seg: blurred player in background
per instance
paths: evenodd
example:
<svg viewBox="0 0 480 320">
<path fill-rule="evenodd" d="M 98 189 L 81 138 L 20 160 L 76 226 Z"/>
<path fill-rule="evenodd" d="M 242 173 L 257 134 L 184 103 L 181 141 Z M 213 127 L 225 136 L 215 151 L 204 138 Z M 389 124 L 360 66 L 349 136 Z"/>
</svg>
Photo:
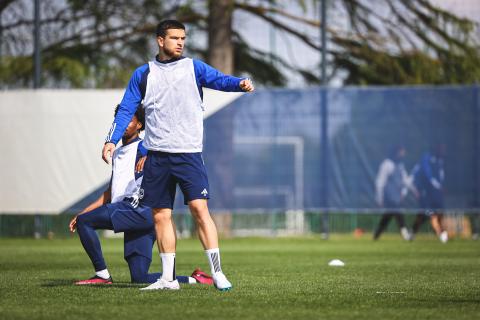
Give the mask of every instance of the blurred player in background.
<svg viewBox="0 0 480 320">
<path fill-rule="evenodd" d="M 415 236 L 423 223 L 430 217 L 431 226 L 442 243 L 448 242 L 448 234 L 442 225 L 442 210 L 444 207 L 444 182 L 445 178 L 444 163 L 444 159 L 446 152 L 446 148 L 445 144 L 438 144 L 433 148 L 432 152 L 425 153 L 418 164 L 414 168 L 412 174 L 414 177 L 414 182 L 416 187 L 419 192 L 419 205 L 424 211 L 417 216 L 412 229 Z"/>
<path fill-rule="evenodd" d="M 410 234 L 406 226 L 404 216 L 399 210 L 402 206 L 402 203 L 407 194 L 409 189 L 417 196 L 417 191 L 413 184 L 412 177 L 409 177 L 405 168 L 403 161 L 406 154 L 406 150 L 404 146 L 397 146 L 393 148 L 390 156 L 385 159 L 381 164 L 376 179 L 376 200 L 378 205 L 386 209 L 374 234 L 374 240 L 377 240 L 386 228 L 392 217 L 396 218 L 402 237 L 406 240 L 410 240 Z"/>
<path fill-rule="evenodd" d="M 480 223 L 480 214 L 478 213 L 470 213 L 469 216 L 471 225 L 472 237 L 473 240 L 477 240 L 479 239 Z"/>
<path fill-rule="evenodd" d="M 249 92 L 255 90 L 250 80 L 225 75 L 203 62 L 182 56 L 186 38 L 185 25 L 175 20 L 164 20 L 157 26 L 156 35 L 159 52 L 155 60 L 141 66 L 134 71 L 104 146 L 102 157 L 107 162 L 142 98 L 146 113 L 146 129 L 144 146 L 149 150 L 142 185 L 144 192 L 142 203 L 152 208 L 154 217 L 157 240 L 162 261 L 162 277 L 145 290 L 168 289 L 176 290 L 180 288 L 175 275 L 175 260 L 176 244 L 175 227 L 172 217 L 172 211 L 177 183 L 179 185 L 197 226 L 198 233 L 208 259 L 216 288 L 223 291 L 233 288 L 222 271 L 216 226 L 210 215 L 207 202 L 210 196 L 207 174 L 202 157 L 203 141 L 203 87 L 224 91 L 242 91 Z"/>
<path fill-rule="evenodd" d="M 113 153 L 112 175 L 109 187 L 100 197 L 71 220 L 69 227 L 72 232 L 77 231 L 83 246 L 93 264 L 95 271 L 95 276 L 89 279 L 76 282 L 77 285 L 94 284 L 111 284 L 113 281 L 103 257 L 99 239 L 96 230 L 101 229 L 113 230 L 117 232 L 124 232 L 124 257 L 128 264 L 132 283 L 153 283 L 161 277 L 160 273 L 148 273 L 152 258 L 152 248 L 156 237 L 150 208 L 139 205 L 140 187 L 143 176 L 143 164 L 145 160 L 146 150 L 143 146 L 139 134 L 144 127 L 144 109 L 140 106 L 129 123 L 122 137 L 122 146 Z M 179 282 L 190 283 L 203 283 L 212 284 L 212 279 L 200 270 L 196 269 L 191 277 L 178 276 Z"/>
</svg>

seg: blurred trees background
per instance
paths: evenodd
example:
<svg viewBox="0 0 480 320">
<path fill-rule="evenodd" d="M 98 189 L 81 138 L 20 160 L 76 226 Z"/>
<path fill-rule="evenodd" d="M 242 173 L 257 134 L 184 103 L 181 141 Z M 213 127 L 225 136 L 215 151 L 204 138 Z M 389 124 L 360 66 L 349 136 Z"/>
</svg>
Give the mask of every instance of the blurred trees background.
<svg viewBox="0 0 480 320">
<path fill-rule="evenodd" d="M 201 1 L 118 0 L 42 0 L 41 5 L 42 78 L 44 87 L 81 88 L 108 88 L 125 86 L 134 68 L 152 58 L 156 50 L 154 38 L 155 25 L 162 19 L 175 18 L 187 23 L 189 39 L 187 54 L 204 59 L 224 72 L 250 76 L 258 83 L 273 86 L 287 86 L 289 75 L 294 74 L 301 76 L 305 84 L 319 83 L 319 68 L 305 70 L 283 57 L 257 48 L 240 34 L 242 26 L 234 23 L 235 13 L 240 11 L 264 21 L 272 28 L 302 42 L 314 52 L 321 50 L 319 32 L 321 23 L 312 12 L 319 9 L 319 1 L 231 0 Z M 478 82 L 480 78 L 480 53 L 477 29 L 473 22 L 436 7 L 428 0 L 339 0 L 328 2 L 328 16 L 342 17 L 341 22 L 328 20 L 328 77 L 339 79 L 345 84 L 465 84 Z M 0 5 L 0 88 L 30 87 L 32 83 L 33 65 L 33 0 L 1 0 Z M 298 60 L 306 53 L 293 49 Z M 300 16 L 291 12 L 304 12 Z"/>
</svg>

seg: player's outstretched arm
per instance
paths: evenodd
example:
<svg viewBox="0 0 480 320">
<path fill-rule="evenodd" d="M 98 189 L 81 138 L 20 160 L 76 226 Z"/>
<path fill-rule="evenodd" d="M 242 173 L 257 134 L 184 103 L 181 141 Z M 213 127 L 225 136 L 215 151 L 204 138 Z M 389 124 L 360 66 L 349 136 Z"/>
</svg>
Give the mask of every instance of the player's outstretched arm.
<svg viewBox="0 0 480 320">
<path fill-rule="evenodd" d="M 199 60 L 193 59 L 194 69 L 196 80 L 199 87 L 203 87 L 227 92 L 241 92 L 239 91 L 250 92 L 254 90 L 254 88 L 251 79 L 244 79 L 236 77 L 230 75 L 226 75 L 209 65 L 204 62 Z"/>
</svg>

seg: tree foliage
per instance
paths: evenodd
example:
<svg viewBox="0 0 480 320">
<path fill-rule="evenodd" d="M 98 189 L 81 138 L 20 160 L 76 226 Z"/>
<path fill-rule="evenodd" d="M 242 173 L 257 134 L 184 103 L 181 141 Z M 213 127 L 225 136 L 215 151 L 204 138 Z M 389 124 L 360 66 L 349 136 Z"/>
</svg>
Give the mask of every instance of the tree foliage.
<svg viewBox="0 0 480 320">
<path fill-rule="evenodd" d="M 156 50 L 153 34 L 157 22 L 166 18 L 176 18 L 188 24 L 190 37 L 202 39 L 209 38 L 218 28 L 211 28 L 212 22 L 208 15 L 214 6 L 220 3 L 231 6 L 233 13 L 240 12 L 260 19 L 291 39 L 295 38 L 313 51 L 321 50 L 319 34 L 321 21 L 310 17 L 312 10 L 318 10 L 319 0 L 276 1 L 232 0 L 210 1 L 112 0 L 42 0 L 42 65 L 44 85 L 51 87 L 123 87 L 134 68 L 152 57 Z M 342 78 L 345 84 L 413 84 L 472 83 L 480 80 L 480 50 L 475 34 L 476 26 L 473 22 L 436 7 L 429 0 L 339 0 L 329 2 L 329 17 L 340 17 L 339 21 L 327 21 L 329 78 Z M 0 86 L 5 88 L 31 86 L 33 70 L 32 53 L 33 33 L 32 2 L 28 0 L 5 0 L 0 2 L 1 28 Z M 319 68 L 304 70 L 280 57 L 252 46 L 233 25 L 230 39 L 233 49 L 234 72 L 249 75 L 258 82 L 278 87 L 287 84 L 287 74 L 295 73 L 303 78 L 305 83 L 319 83 Z M 210 61 L 212 50 L 198 41 L 189 41 L 188 51 Z"/>
<path fill-rule="evenodd" d="M 344 82 L 354 84 L 419 84 L 423 83 L 436 84 L 448 83 L 452 84 L 473 83 L 480 80 L 480 48 L 475 37 L 475 24 L 471 21 L 456 16 L 450 12 L 436 7 L 426 0 L 395 1 L 391 0 L 366 2 L 351 0 L 341 0 L 343 7 L 348 13 L 350 24 L 353 31 L 353 35 L 345 35 L 338 32 L 332 32 L 332 40 L 340 49 L 332 55 L 335 67 L 349 71 Z"/>
<path fill-rule="evenodd" d="M 172 5 L 169 10 L 164 10 L 160 0 L 146 0 L 140 1 L 128 0 L 106 1 L 108 0 L 90 1 L 70 0 L 66 1 L 47 0 L 41 1 L 42 67 L 44 83 L 48 86 L 73 87 L 123 87 L 133 68 L 150 57 L 152 43 L 146 34 L 153 34 L 157 21 L 175 13 L 178 7 Z M 30 1 L 16 0 L 6 7 L 2 13 L 3 46 L 0 71 L 0 81 L 8 87 L 25 86 L 30 85 L 33 65 L 31 61 L 33 37 L 32 35 L 33 19 L 28 16 L 32 11 Z"/>
</svg>

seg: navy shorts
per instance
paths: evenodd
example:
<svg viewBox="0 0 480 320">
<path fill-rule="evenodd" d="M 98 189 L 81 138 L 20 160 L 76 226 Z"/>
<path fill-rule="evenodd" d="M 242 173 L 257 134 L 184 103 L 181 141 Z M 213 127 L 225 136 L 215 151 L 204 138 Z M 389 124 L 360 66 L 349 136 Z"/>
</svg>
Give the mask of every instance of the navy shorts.
<svg viewBox="0 0 480 320">
<path fill-rule="evenodd" d="M 384 208 L 388 210 L 391 209 L 395 210 L 396 209 L 401 208 L 401 203 L 397 201 L 392 200 L 386 197 L 384 199 Z"/>
<path fill-rule="evenodd" d="M 176 185 L 178 184 L 184 196 L 184 203 L 187 204 L 192 200 L 201 199 L 209 199 L 209 188 L 207 175 L 201 153 L 170 153 L 155 151 L 149 151 L 144 167 L 144 174 L 141 188 L 143 192 L 142 201 L 143 205 L 153 208 L 168 208 L 173 209 L 176 190 Z"/>
<path fill-rule="evenodd" d="M 444 209 L 444 199 L 443 195 L 441 191 L 434 190 L 426 193 L 422 193 L 419 200 L 420 207 L 425 210 L 427 214 L 435 213 L 439 213 L 436 211 L 441 211 L 441 209 Z"/>
<path fill-rule="evenodd" d="M 124 257 L 127 258 L 134 254 L 143 256 L 151 260 L 152 258 L 152 247 L 156 239 L 154 226 L 151 209 L 143 206 L 133 207 L 129 201 L 122 201 L 120 202 L 106 204 L 105 206 L 112 222 L 114 232 L 124 232 Z"/>
</svg>

